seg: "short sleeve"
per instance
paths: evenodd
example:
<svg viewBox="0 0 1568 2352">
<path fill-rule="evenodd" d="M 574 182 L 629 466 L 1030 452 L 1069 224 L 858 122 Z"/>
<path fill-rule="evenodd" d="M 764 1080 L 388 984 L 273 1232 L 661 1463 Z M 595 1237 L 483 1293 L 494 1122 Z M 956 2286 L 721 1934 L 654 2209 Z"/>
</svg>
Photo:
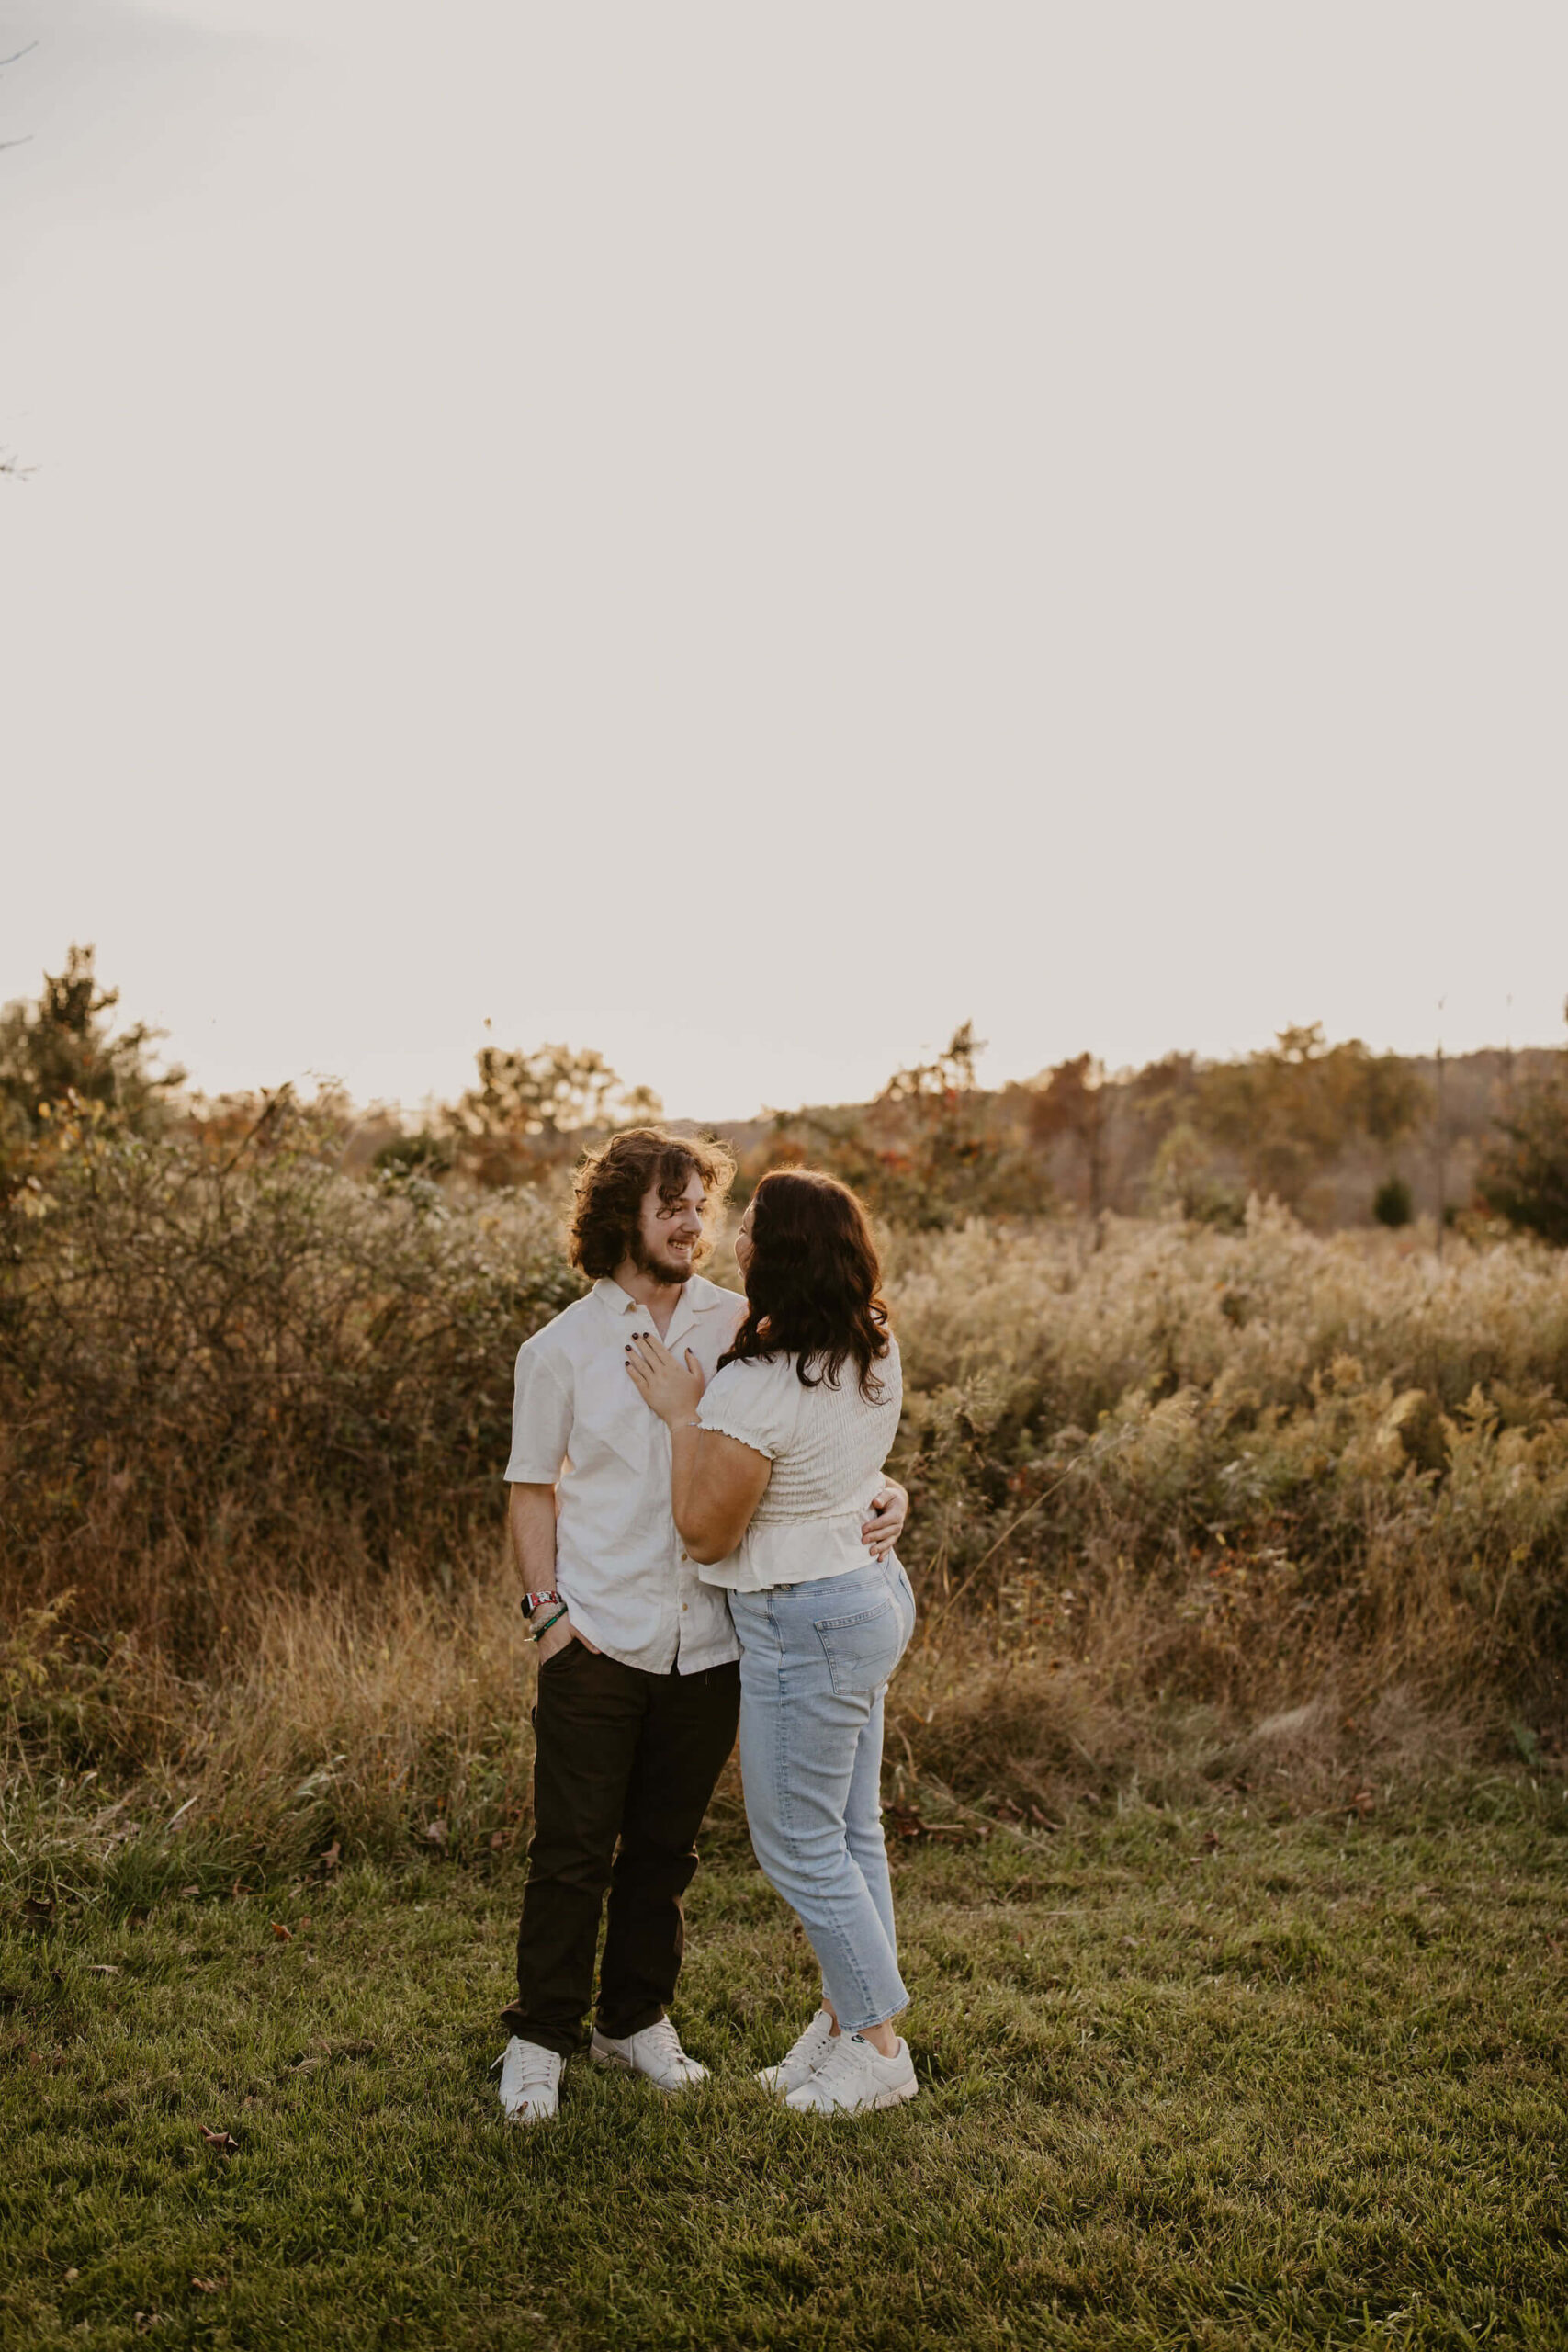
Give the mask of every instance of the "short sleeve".
<svg viewBox="0 0 1568 2352">
<path fill-rule="evenodd" d="M 791 1435 L 795 1419 L 795 1400 L 790 1392 L 797 1389 L 792 1359 L 783 1364 L 785 1379 L 780 1380 L 780 1363 L 754 1360 L 726 1364 L 714 1375 L 698 1405 L 696 1418 L 700 1427 L 731 1438 L 773 1461 Z"/>
<path fill-rule="evenodd" d="M 572 1416 L 571 1397 L 558 1372 L 545 1354 L 527 1343 L 519 1351 L 514 1381 L 512 1453 L 504 1474 L 506 1482 L 552 1484 L 558 1481 L 570 1447 Z"/>
</svg>

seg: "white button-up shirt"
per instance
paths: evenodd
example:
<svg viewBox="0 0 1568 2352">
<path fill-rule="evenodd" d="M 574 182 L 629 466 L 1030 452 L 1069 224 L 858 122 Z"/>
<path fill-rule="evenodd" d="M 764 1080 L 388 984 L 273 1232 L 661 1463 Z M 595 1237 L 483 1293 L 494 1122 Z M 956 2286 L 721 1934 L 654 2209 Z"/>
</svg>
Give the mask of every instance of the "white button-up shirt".
<svg viewBox="0 0 1568 2352">
<path fill-rule="evenodd" d="M 680 1544 L 671 1512 L 670 1431 L 652 1412 L 626 1369 L 625 1349 L 634 1331 L 658 1330 L 648 1310 L 607 1277 L 522 1346 L 515 1368 L 513 1451 L 505 1474 L 508 1483 L 556 1484 L 558 1491 L 556 1587 L 569 1607 L 573 1624 L 593 1645 L 625 1664 L 649 1671 L 693 1673 L 739 1657 L 725 1594 L 704 1583 Z M 689 1348 L 710 1380 L 745 1313 L 744 1298 L 694 1274 L 683 1286 L 664 1341 L 679 1358 Z"/>
</svg>

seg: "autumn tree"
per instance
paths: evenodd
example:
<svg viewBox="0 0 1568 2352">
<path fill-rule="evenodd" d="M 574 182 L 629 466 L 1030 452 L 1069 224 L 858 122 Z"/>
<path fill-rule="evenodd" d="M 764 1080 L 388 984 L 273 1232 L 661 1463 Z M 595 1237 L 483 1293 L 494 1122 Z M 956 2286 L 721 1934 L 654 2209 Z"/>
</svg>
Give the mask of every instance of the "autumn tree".
<svg viewBox="0 0 1568 2352">
<path fill-rule="evenodd" d="M 919 1227 L 942 1227 L 968 1214 L 1024 1213 L 1045 1206 L 1048 1192 L 1036 1158 L 1014 1134 L 998 1098 L 976 1084 L 976 1062 L 986 1047 L 966 1020 L 936 1056 L 896 1071 L 872 1105 L 843 1111 L 811 1111 L 779 1116 L 768 1154 L 773 1164 L 788 1164 L 805 1156 L 847 1182 L 878 1213 Z"/>
<path fill-rule="evenodd" d="M 459 1162 L 483 1184 L 508 1185 L 573 1157 L 586 1132 L 658 1119 L 663 1106 L 647 1087 L 627 1087 L 596 1049 L 575 1051 L 563 1045 L 546 1045 L 531 1052 L 484 1047 L 477 1057 L 478 1085 L 467 1090 L 445 1117 Z"/>
<path fill-rule="evenodd" d="M 1097 1217 L 1105 1202 L 1105 1188 L 1109 1099 L 1103 1065 L 1087 1051 L 1053 1067 L 1034 1088 L 1029 1112 L 1030 1137 L 1037 1148 L 1047 1147 L 1062 1136 L 1070 1137 L 1077 1147 L 1084 1167 L 1089 1214 Z"/>
<path fill-rule="evenodd" d="M 1315 1177 L 1331 1166 L 1350 1141 L 1362 1137 L 1388 1149 L 1415 1125 L 1426 1103 L 1426 1086 L 1408 1062 L 1393 1054 L 1375 1055 L 1358 1038 L 1329 1046 L 1321 1023 L 1281 1029 L 1273 1046 L 1234 1062 L 1215 1063 L 1199 1073 L 1195 1107 L 1196 1124 L 1213 1143 L 1239 1159 L 1250 1189 L 1296 1206 Z"/>
</svg>

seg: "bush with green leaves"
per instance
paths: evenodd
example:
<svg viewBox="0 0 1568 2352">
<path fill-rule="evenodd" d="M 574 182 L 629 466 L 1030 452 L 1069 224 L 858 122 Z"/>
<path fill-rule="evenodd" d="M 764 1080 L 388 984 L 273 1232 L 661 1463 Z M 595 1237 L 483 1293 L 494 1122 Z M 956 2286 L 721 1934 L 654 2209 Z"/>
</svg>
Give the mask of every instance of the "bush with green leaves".
<svg viewBox="0 0 1568 2352">
<path fill-rule="evenodd" d="M 1499 1122 L 1499 1136 L 1483 1165 L 1478 1188 L 1487 1207 L 1519 1229 L 1532 1233 L 1553 1246 L 1568 1249 L 1568 1075 L 1560 1073 L 1527 1087 L 1511 1117 Z"/>
<path fill-rule="evenodd" d="M 1398 1175 L 1391 1175 L 1379 1186 L 1372 1202 L 1372 1213 L 1375 1222 L 1391 1228 L 1399 1228 L 1411 1224 L 1414 1211 L 1412 1194 L 1408 1183 Z"/>
</svg>

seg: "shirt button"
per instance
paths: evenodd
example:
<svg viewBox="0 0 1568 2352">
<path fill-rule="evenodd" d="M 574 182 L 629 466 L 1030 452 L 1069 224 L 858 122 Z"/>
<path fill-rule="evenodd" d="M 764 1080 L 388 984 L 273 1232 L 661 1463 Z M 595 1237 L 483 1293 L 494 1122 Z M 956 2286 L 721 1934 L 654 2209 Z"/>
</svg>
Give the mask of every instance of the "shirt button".
<svg viewBox="0 0 1568 2352">
<path fill-rule="evenodd" d="M 681 1603 L 682 1613 L 686 1612 L 689 1605 L 684 1602 Z"/>
</svg>

